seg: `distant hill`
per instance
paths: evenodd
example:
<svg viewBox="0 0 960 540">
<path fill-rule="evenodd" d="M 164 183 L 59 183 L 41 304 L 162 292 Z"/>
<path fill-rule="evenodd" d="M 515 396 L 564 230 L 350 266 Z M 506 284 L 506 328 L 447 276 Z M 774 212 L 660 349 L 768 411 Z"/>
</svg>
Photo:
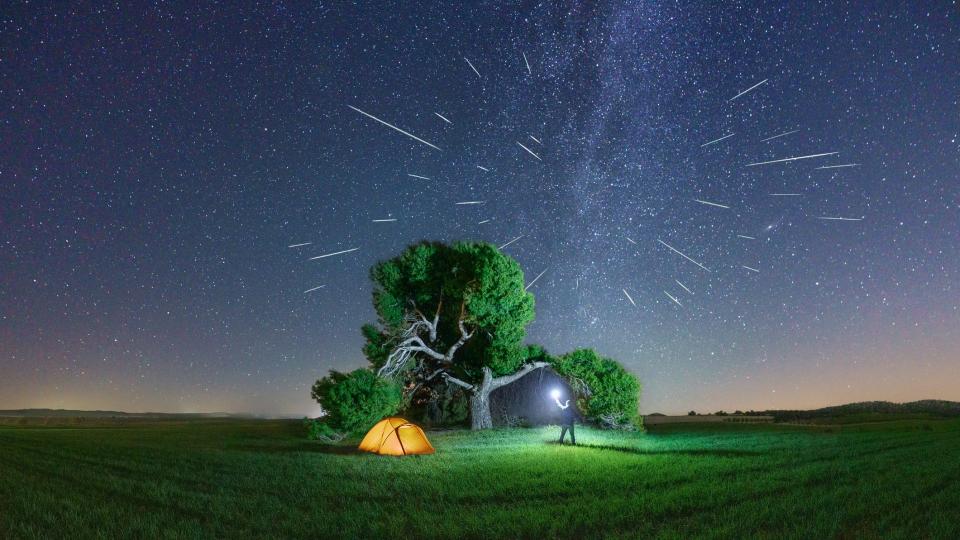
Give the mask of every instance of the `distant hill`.
<svg viewBox="0 0 960 540">
<path fill-rule="evenodd" d="M 144 418 L 167 419 L 210 418 L 253 418 L 253 415 L 247 414 L 223 413 L 219 412 L 211 413 L 157 413 L 151 412 L 133 413 L 118 411 L 106 411 L 96 410 L 92 411 L 57 409 L 18 409 L 16 410 L 0 410 L 0 417 L 37 418 Z"/>
<path fill-rule="evenodd" d="M 777 422 L 801 420 L 812 420 L 824 418 L 834 418 L 848 416 L 875 415 L 927 415 L 937 417 L 960 417 L 960 402 L 941 400 L 921 400 L 907 403 L 896 403 L 884 401 L 874 401 L 853 403 L 810 410 L 770 410 L 755 412 L 750 410 L 750 414 L 759 414 L 775 416 Z"/>
</svg>

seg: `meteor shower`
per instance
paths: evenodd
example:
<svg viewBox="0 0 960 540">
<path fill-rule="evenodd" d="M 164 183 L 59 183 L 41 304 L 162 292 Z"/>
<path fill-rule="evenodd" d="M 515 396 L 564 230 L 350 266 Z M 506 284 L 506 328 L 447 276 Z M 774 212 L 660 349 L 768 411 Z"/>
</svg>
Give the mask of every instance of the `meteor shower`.
<svg viewBox="0 0 960 540">
<path fill-rule="evenodd" d="M 12 1 L 0 7 L 0 538 L 960 538 L 960 58 L 960 7 L 954 2 L 400 2 L 172 2 L 101 4 Z"/>
</svg>

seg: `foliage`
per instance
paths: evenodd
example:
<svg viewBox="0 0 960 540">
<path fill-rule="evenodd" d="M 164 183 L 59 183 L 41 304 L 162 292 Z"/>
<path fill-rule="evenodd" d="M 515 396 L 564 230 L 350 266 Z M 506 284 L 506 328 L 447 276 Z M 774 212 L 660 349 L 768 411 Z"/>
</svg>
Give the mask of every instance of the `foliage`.
<svg viewBox="0 0 960 540">
<path fill-rule="evenodd" d="M 446 385 L 435 392 L 436 398 L 431 401 L 431 422 L 435 425 L 443 425 L 450 426 L 462 424 L 468 419 L 469 413 L 469 405 L 468 398 L 464 391 L 458 387 L 451 385 Z"/>
<path fill-rule="evenodd" d="M 640 384 L 636 377 L 613 359 L 599 356 L 594 350 L 586 348 L 576 350 L 552 359 L 551 363 L 554 369 L 568 380 L 579 395 L 577 402 L 579 408 L 587 418 L 607 427 L 625 429 L 639 426 L 640 418 L 638 412 Z"/>
<path fill-rule="evenodd" d="M 373 302 L 381 328 L 366 325 L 363 330 L 366 341 L 364 352 L 375 367 L 381 366 L 397 336 L 404 331 L 411 318 L 421 315 L 429 320 L 438 314 L 437 342 L 430 344 L 434 350 L 444 352 L 461 337 L 458 322 L 462 319 L 473 336 L 459 351 L 454 360 L 454 372 L 470 380 L 478 380 L 481 366 L 489 366 L 496 376 L 514 373 L 523 363 L 522 342 L 525 336 L 525 328 L 534 318 L 534 300 L 532 295 L 524 290 L 524 275 L 518 263 L 491 244 L 479 242 L 458 242 L 450 245 L 436 242 L 423 242 L 409 247 L 397 257 L 377 263 L 371 270 L 370 277 L 374 284 Z"/>
<path fill-rule="evenodd" d="M 330 444 L 339 442 L 345 438 L 347 434 L 335 431 L 329 424 L 321 419 L 303 418 L 303 424 L 307 432 L 307 440 L 316 440 Z"/>
<path fill-rule="evenodd" d="M 378 330 L 374 325 L 368 324 L 364 324 L 361 328 L 361 332 L 366 340 L 363 349 L 364 355 L 370 362 L 375 370 L 383 366 L 390 352 L 390 340 L 388 335 Z"/>
<path fill-rule="evenodd" d="M 313 386 L 311 395 L 323 408 L 325 415 L 321 423 L 324 427 L 316 427 L 312 434 L 334 437 L 338 434 L 355 434 L 364 432 L 383 417 L 396 413 L 401 404 L 402 394 L 400 386 L 394 382 L 379 377 L 370 369 L 358 369 L 348 373 L 333 371 L 326 377 L 318 380 Z"/>
</svg>

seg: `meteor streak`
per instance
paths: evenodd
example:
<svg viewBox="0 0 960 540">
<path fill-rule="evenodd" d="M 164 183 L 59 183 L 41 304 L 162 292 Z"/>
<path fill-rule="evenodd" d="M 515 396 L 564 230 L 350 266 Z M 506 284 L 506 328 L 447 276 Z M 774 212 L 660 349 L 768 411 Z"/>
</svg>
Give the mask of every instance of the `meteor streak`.
<svg viewBox="0 0 960 540">
<path fill-rule="evenodd" d="M 314 260 L 343 254 L 348 253 L 359 250 L 359 248 L 354 248 L 341 251 L 325 254 L 318 256 L 312 257 L 308 260 Z"/>
<path fill-rule="evenodd" d="M 719 142 L 735 135 L 735 133 L 730 133 L 730 134 L 708 142 L 701 145 L 699 146 L 702 148 L 715 143 Z"/>
<path fill-rule="evenodd" d="M 502 250 L 503 249 L 520 239 L 523 238 L 524 234 L 513 239 L 505 244 L 501 245 L 498 249 Z"/>
<path fill-rule="evenodd" d="M 728 100 L 728 103 L 736 99 L 749 92 L 762 85 L 768 81 L 768 79 L 764 79 L 764 80 L 752 86 L 736 95 Z"/>
<path fill-rule="evenodd" d="M 537 276 L 526 286 L 524 290 L 528 290 L 542 275 L 544 275 L 547 270 L 546 268 L 544 271 L 543 271 Z"/>
<path fill-rule="evenodd" d="M 537 159 L 542 161 L 540 157 L 527 147 L 518 141 L 517 142 L 518 145 L 525 150 L 530 154 Z"/>
<path fill-rule="evenodd" d="M 465 57 L 464 58 L 464 59 L 472 70 L 475 72 L 478 77 L 482 79 L 482 78 L 479 72 L 470 61 L 470 60 Z"/>
<path fill-rule="evenodd" d="M 838 154 L 840 152 L 831 152 L 827 153 L 824 153 L 800 156 L 780 159 L 768 161 L 753 163 L 745 165 L 748 167 L 768 164 L 794 161 Z"/>
<path fill-rule="evenodd" d="M 372 115 L 350 105 L 346 105 L 355 111 L 376 121 L 417 141 L 439 151 L 442 149 L 414 135 L 395 126 Z"/>
<path fill-rule="evenodd" d="M 710 270 L 698 262 L 666 243 L 659 239 L 657 241 L 671 250 L 708 272 L 710 272 Z"/>
<path fill-rule="evenodd" d="M 817 167 L 816 169 L 820 170 L 821 169 L 830 169 L 841 168 L 856 167 L 861 165 L 858 163 L 852 163 L 850 164 L 843 164 Z"/>
<path fill-rule="evenodd" d="M 794 130 L 786 132 L 780 134 L 769 137 L 761 140 L 760 142 L 766 142 L 772 140 L 789 135 L 795 133 L 799 132 L 799 130 Z"/>
<path fill-rule="evenodd" d="M 707 205 L 718 207 L 726 209 L 728 209 L 731 207 L 720 204 L 707 201 L 704 200 L 694 199 L 694 201 L 702 204 Z"/>
</svg>

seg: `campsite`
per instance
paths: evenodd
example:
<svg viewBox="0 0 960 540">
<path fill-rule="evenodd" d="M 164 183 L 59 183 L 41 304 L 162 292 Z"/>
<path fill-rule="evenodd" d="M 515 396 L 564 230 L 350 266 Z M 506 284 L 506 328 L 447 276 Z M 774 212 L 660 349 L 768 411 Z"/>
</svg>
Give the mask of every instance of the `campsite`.
<svg viewBox="0 0 960 540">
<path fill-rule="evenodd" d="M 408 538 L 575 537 L 643 538 L 738 537 L 799 538 L 877 537 L 892 538 L 957 538 L 960 523 L 949 509 L 960 507 L 960 420 L 911 420 L 849 425 L 800 426 L 719 424 L 661 426 L 643 435 L 583 428 L 576 446 L 555 444 L 557 428 L 427 431 L 436 454 L 405 457 L 378 456 L 357 450 L 357 440 L 329 446 L 305 440 L 300 421 L 194 419 L 142 421 L 97 428 L 95 419 L 86 427 L 0 427 L 0 509 L 0 538 L 45 538 L 71 536 L 132 537 Z"/>
</svg>

